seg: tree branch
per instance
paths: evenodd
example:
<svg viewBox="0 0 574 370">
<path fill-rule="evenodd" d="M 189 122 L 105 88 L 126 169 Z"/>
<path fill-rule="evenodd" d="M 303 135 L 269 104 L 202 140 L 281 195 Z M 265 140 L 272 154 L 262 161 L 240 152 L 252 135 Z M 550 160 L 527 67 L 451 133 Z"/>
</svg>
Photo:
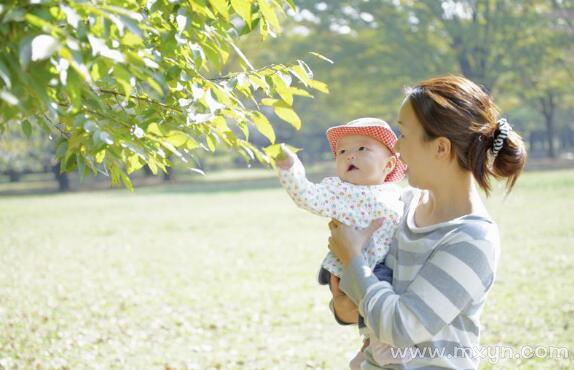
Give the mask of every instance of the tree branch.
<svg viewBox="0 0 574 370">
<path fill-rule="evenodd" d="M 44 113 L 43 115 L 47 122 L 48 122 L 54 127 L 58 130 L 62 137 L 67 138 L 65 139 L 70 139 L 71 135 L 71 134 L 65 131 L 61 128 L 62 124 L 58 123 L 55 123 L 49 119 L 48 115 Z"/>
<path fill-rule="evenodd" d="M 164 108 L 179 112 L 180 113 L 184 113 L 181 109 L 161 103 L 152 99 L 145 97 L 138 96 L 134 95 L 130 95 L 129 98 L 137 100 L 142 101 L 160 106 Z M 99 92 L 106 94 L 110 94 L 112 95 L 126 97 L 126 95 L 122 93 L 113 90 L 103 89 L 98 89 Z"/>
</svg>

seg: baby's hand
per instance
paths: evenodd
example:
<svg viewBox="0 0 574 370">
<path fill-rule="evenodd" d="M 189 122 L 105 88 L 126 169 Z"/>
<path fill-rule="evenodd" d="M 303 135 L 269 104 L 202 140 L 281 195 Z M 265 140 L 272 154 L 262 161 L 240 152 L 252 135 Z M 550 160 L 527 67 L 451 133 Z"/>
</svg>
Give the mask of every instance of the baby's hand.
<svg viewBox="0 0 574 370">
<path fill-rule="evenodd" d="M 281 144 L 280 146 L 281 148 L 281 152 L 277 157 L 275 160 L 276 165 L 281 169 L 285 170 L 289 170 L 292 166 L 294 163 L 296 158 L 296 154 L 289 150 L 285 144 Z"/>
</svg>

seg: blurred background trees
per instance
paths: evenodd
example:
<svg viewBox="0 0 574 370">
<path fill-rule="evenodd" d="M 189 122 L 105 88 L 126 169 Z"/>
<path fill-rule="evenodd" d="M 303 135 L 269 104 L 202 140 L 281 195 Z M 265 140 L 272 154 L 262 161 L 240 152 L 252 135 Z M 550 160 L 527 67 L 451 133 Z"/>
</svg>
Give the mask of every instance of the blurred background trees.
<svg viewBox="0 0 574 370">
<path fill-rule="evenodd" d="M 261 86 L 252 91 L 262 113 L 250 113 L 251 136 L 244 136 L 248 150 L 226 146 L 231 149 L 211 153 L 207 132 L 197 136 L 206 143 L 192 148 L 194 167 L 201 171 L 244 165 L 250 161 L 249 150 L 264 164 L 268 162 L 261 156 L 272 153 L 257 149 L 267 146 L 275 140 L 303 148 L 300 156 L 311 162 L 329 159 L 330 155 L 324 133 L 327 128 L 361 116 L 375 116 L 394 123 L 406 87 L 428 77 L 451 73 L 464 75 L 480 84 L 494 96 L 501 112 L 526 139 L 532 159 L 571 157 L 574 147 L 574 2 L 562 0 L 531 0 L 527 1 L 495 0 L 444 0 L 318 1 L 294 0 L 294 8 L 285 3 L 258 1 L 220 1 L 220 7 L 226 6 L 228 23 L 240 35 L 229 48 L 225 62 L 217 66 L 223 76 L 231 75 L 236 88 L 247 81 L 235 72 L 254 70 L 280 62 L 294 62 L 284 66 L 279 78 L 264 74 L 263 79 L 273 91 L 267 96 Z M 250 15 L 263 19 L 269 27 L 244 28 L 247 15 L 237 11 L 239 3 L 250 4 Z M 305 78 L 323 81 L 328 85 L 329 94 L 315 94 L 313 99 L 292 99 L 293 95 L 309 95 L 303 88 L 327 92 L 326 87 L 319 83 L 305 86 Z M 119 83 L 119 94 L 110 97 L 134 108 L 142 103 L 123 99 L 129 86 Z M 225 21 L 224 10 L 218 11 L 211 2 L 202 4 L 212 10 L 215 18 Z M 172 77 L 171 83 L 178 84 L 179 72 L 172 75 L 168 65 L 160 65 L 158 69 Z M 176 169 L 186 168 L 180 157 L 172 153 L 168 164 L 175 164 Z M 221 50 L 216 48 L 204 54 L 206 59 L 222 59 Z M 191 12 L 185 18 L 192 23 L 210 18 Z M 294 79 L 301 85 L 285 94 L 283 85 Z M 182 91 L 178 99 L 193 98 L 191 86 Z M 142 11 L 153 17 L 154 9 L 138 9 L 135 1 L 130 11 Z M 275 16 L 263 12 L 262 4 L 272 4 Z M 111 102 L 121 117 L 129 118 L 117 102 Z M 177 127 L 185 117 L 176 115 L 170 122 Z M 294 111 L 283 112 L 281 105 L 293 103 Z M 6 174 L 15 172 L 3 164 L 0 170 Z M 251 87 L 262 82 L 255 77 L 248 82 Z M 231 114 L 225 120 L 230 124 L 238 119 Z M 219 95 L 212 95 L 215 99 L 213 107 L 219 103 Z M 172 31 L 177 33 L 177 22 L 175 18 Z M 169 101 L 169 94 L 162 98 L 158 102 Z M 128 23 L 125 28 L 128 34 L 133 23 Z M 89 120 L 101 125 L 101 117 L 96 119 Z M 195 135 L 184 129 L 185 133 L 193 139 Z M 311 56 L 309 52 L 317 52 L 323 56 Z M 145 164 L 145 160 L 138 160 L 139 168 Z M 132 75 L 128 69 L 124 82 Z M 286 119 L 291 125 L 279 124 Z"/>
<path fill-rule="evenodd" d="M 280 39 L 268 41 L 275 47 L 262 49 L 261 58 L 268 61 L 277 55 L 294 54 L 313 48 L 334 61 L 334 65 L 310 64 L 317 77 L 329 84 L 331 93 L 296 106 L 305 124 L 302 134 L 295 139 L 303 147 L 314 146 L 305 139 L 324 132 L 325 128 L 359 116 L 374 115 L 393 122 L 403 95 L 402 89 L 424 78 L 447 73 L 462 74 L 480 84 L 495 97 L 502 113 L 529 140 L 531 153 L 535 157 L 555 157 L 572 151 L 572 136 L 574 124 L 574 52 L 573 3 L 565 1 L 517 1 L 497 0 L 451 1 L 434 0 L 420 1 L 357 1 L 297 1 L 298 11 L 292 12 L 286 26 L 286 35 Z"/>
</svg>

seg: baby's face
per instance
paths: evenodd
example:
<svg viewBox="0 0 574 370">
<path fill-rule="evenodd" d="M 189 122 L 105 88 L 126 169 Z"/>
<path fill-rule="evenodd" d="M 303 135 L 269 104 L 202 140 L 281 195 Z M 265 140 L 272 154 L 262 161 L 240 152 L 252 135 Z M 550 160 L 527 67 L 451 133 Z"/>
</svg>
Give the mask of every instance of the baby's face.
<svg viewBox="0 0 574 370">
<path fill-rule="evenodd" d="M 395 165 L 394 158 L 386 146 L 377 140 L 367 136 L 351 135 L 342 137 L 337 141 L 336 148 L 336 169 L 337 175 L 341 180 L 358 185 L 376 185 L 383 184 L 387 174 L 391 172 Z"/>
</svg>

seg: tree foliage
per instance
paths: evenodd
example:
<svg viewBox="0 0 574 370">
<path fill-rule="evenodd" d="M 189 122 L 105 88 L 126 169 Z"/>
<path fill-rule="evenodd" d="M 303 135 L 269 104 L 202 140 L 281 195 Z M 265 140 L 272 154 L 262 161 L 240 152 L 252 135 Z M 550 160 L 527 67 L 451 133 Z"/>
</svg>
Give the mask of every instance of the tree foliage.
<svg viewBox="0 0 574 370">
<path fill-rule="evenodd" d="M 194 150 L 214 151 L 220 145 L 239 152 L 247 161 L 256 160 L 273 166 L 274 145 L 260 148 L 249 142 L 249 128 L 254 127 L 273 144 L 275 140 L 274 127 L 260 110 L 262 105 L 271 107 L 280 118 L 299 130 L 302 121 L 293 109 L 293 96 L 311 97 L 309 90 L 327 91 L 326 85 L 313 79 L 309 67 L 301 59 L 292 65 L 276 64 L 256 68 L 236 44 L 241 35 L 255 32 L 264 38 L 281 32 L 279 18 L 285 7 L 295 7 L 290 0 L 142 0 L 66 1 L 43 0 L 30 2 L 12 1 L 0 5 L 0 36 L 3 40 L 0 49 L 0 132 L 10 126 L 20 125 L 23 131 L 42 130 L 57 138 L 56 155 L 64 172 L 76 170 L 82 175 L 102 173 L 110 176 L 112 184 L 122 183 L 132 189 L 129 174 L 147 164 L 154 173 L 171 165 L 173 157 L 187 163 L 193 169 Z M 232 55 L 239 56 L 238 71 L 220 75 Z"/>
</svg>

